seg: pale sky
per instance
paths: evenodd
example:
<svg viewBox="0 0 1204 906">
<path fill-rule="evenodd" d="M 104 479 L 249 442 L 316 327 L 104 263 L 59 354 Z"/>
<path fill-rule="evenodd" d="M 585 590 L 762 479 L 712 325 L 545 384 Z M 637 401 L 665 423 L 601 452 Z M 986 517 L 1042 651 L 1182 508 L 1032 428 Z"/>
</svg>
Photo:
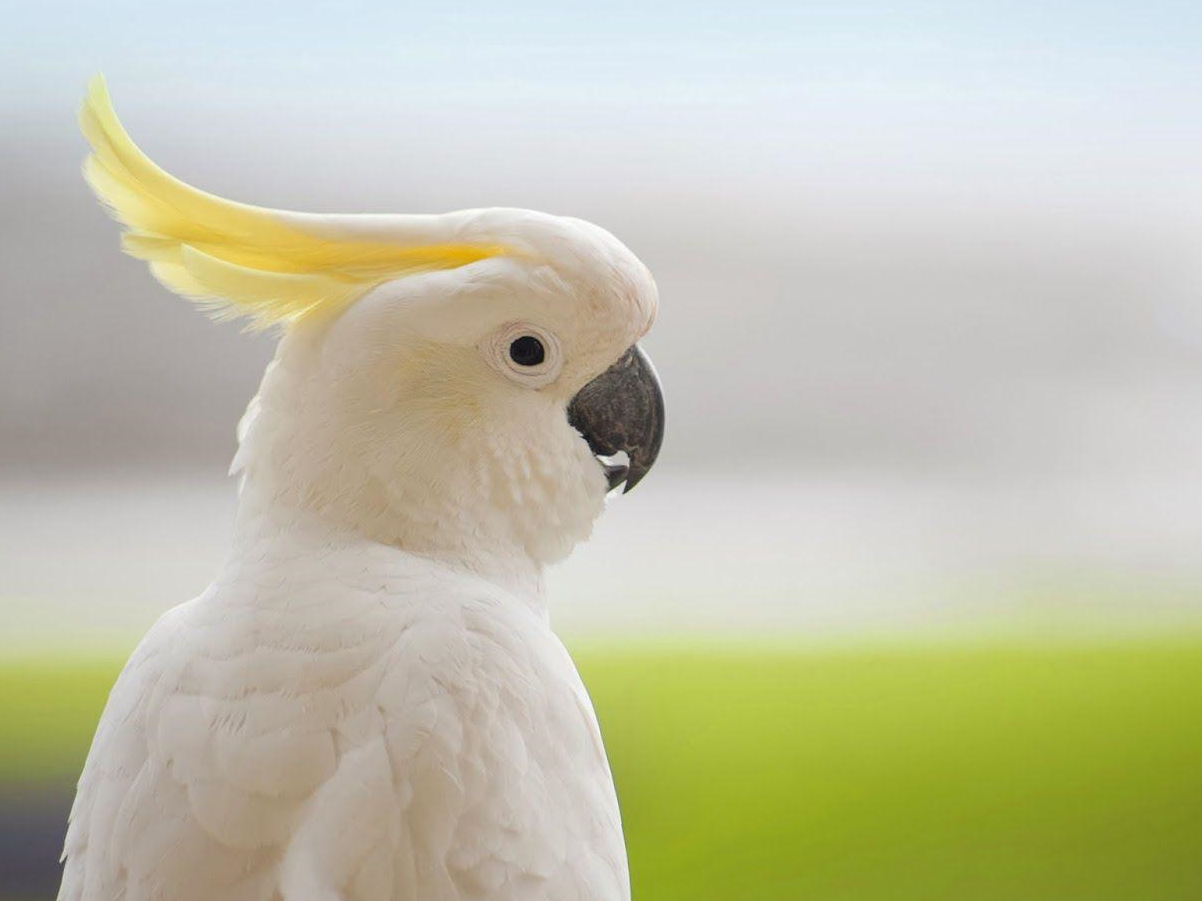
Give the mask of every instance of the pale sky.
<svg viewBox="0 0 1204 906">
<path fill-rule="evenodd" d="M 229 456 L 234 420 L 253 391 L 271 344 L 211 325 L 117 252 L 117 237 L 77 176 L 84 148 L 73 117 L 89 76 L 102 69 L 130 132 L 167 169 L 203 188 L 249 202 L 306 210 L 437 211 L 502 203 L 592 218 L 616 233 L 649 263 L 662 288 L 662 319 L 648 341 L 671 393 L 670 461 L 866 462 L 893 468 L 1107 469 L 1195 475 L 1199 415 L 1200 11 L 1197 3 L 480 4 L 450 7 L 427 3 L 7 3 L 0 44 L 0 163 L 3 167 L 0 423 L 12 464 L 98 464 L 167 457 L 213 463 Z"/>
<path fill-rule="evenodd" d="M 75 625 L 79 639 L 137 630 L 164 607 L 200 590 L 225 547 L 234 486 L 224 478 L 237 421 L 271 354 L 271 340 L 210 323 L 118 251 L 118 235 L 78 177 L 85 148 L 74 117 L 89 77 L 102 70 L 132 136 L 166 169 L 204 189 L 252 203 L 304 210 L 435 212 L 497 203 L 590 218 L 612 230 L 649 264 L 661 288 L 661 317 L 646 343 L 666 386 L 669 427 L 657 473 L 602 521 L 597 537 L 552 578 L 567 630 L 733 627 L 755 630 L 987 625 L 998 608 L 1041 632 L 1078 610 L 1092 632 L 1114 619 L 1198 618 L 1200 529 L 1200 6 L 1194 2 L 432 4 L 428 3 L 63 2 L 8 0 L 0 41 L 0 435 L 0 597 L 12 637 Z"/>
</svg>

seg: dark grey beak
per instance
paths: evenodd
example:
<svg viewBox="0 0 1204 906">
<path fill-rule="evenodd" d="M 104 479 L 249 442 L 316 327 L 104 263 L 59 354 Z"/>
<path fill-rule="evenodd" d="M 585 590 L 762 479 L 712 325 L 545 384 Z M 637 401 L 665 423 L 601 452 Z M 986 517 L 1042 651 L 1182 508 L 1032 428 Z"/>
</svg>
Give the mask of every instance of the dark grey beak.
<svg viewBox="0 0 1204 906">
<path fill-rule="evenodd" d="M 664 423 L 664 402 L 659 379 L 649 359 L 638 346 L 632 346 L 607 370 L 584 386 L 568 405 L 568 420 L 582 435 L 596 456 L 611 456 L 623 450 L 628 456 L 628 466 L 603 464 L 611 490 L 626 481 L 624 493 L 630 491 L 649 471 L 657 458 L 663 437 Z"/>
</svg>

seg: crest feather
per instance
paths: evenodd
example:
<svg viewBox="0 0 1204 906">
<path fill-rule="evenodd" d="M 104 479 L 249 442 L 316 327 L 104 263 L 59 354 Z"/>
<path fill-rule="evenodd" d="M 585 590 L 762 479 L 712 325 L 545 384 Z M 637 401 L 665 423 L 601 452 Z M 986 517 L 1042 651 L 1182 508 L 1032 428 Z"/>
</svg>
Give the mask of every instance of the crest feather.
<svg viewBox="0 0 1204 906">
<path fill-rule="evenodd" d="M 80 113 L 80 127 L 94 150 L 84 163 L 84 176 L 96 195 L 128 229 L 122 240 L 125 252 L 148 262 L 153 274 L 171 290 L 198 301 L 220 319 L 248 317 L 253 330 L 294 322 L 312 312 L 338 310 L 378 285 L 410 273 L 453 268 L 509 252 L 504 246 L 448 242 L 417 244 L 351 236 L 322 235 L 299 226 L 308 215 L 293 215 L 226 200 L 189 186 L 158 167 L 135 145 L 115 115 L 103 77 L 95 77 Z"/>
</svg>

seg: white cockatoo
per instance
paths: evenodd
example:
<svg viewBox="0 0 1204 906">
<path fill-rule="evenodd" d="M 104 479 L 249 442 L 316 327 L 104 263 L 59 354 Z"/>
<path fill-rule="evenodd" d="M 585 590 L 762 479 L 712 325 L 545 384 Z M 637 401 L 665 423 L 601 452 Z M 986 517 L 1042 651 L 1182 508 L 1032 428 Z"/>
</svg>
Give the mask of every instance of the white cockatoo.
<svg viewBox="0 0 1204 906">
<path fill-rule="evenodd" d="M 664 408 L 654 371 L 636 344 L 654 322 L 658 294 L 647 268 L 611 234 L 587 222 L 523 210 L 482 209 L 437 216 L 318 216 L 251 207 L 197 191 L 160 170 L 129 140 L 99 79 L 92 84 L 80 120 L 93 149 L 84 169 L 92 188 L 126 227 L 123 246 L 167 286 L 225 316 L 282 328 L 279 348 L 241 424 L 233 471 L 241 475 L 232 551 L 214 582 L 198 597 L 167 612 L 143 639 L 112 689 L 81 777 L 66 839 L 61 898 L 424 898 L 628 898 L 629 878 L 617 799 L 594 710 L 571 659 L 548 625 L 541 571 L 587 536 L 609 490 L 639 481 L 657 456 Z"/>
</svg>

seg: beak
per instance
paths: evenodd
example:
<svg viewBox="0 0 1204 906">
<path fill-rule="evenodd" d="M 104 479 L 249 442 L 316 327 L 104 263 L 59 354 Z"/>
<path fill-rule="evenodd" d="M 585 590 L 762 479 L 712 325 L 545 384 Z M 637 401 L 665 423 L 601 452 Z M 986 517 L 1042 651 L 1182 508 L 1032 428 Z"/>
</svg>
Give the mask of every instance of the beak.
<svg viewBox="0 0 1204 906">
<path fill-rule="evenodd" d="M 621 451 L 628 455 L 628 466 L 603 464 L 611 490 L 626 481 L 625 493 L 631 490 L 649 471 L 657 458 L 663 437 L 664 421 L 664 403 L 660 382 L 650 360 L 638 346 L 632 346 L 609 368 L 582 388 L 568 405 L 568 422 L 581 433 L 595 456 L 611 456 Z"/>
</svg>

